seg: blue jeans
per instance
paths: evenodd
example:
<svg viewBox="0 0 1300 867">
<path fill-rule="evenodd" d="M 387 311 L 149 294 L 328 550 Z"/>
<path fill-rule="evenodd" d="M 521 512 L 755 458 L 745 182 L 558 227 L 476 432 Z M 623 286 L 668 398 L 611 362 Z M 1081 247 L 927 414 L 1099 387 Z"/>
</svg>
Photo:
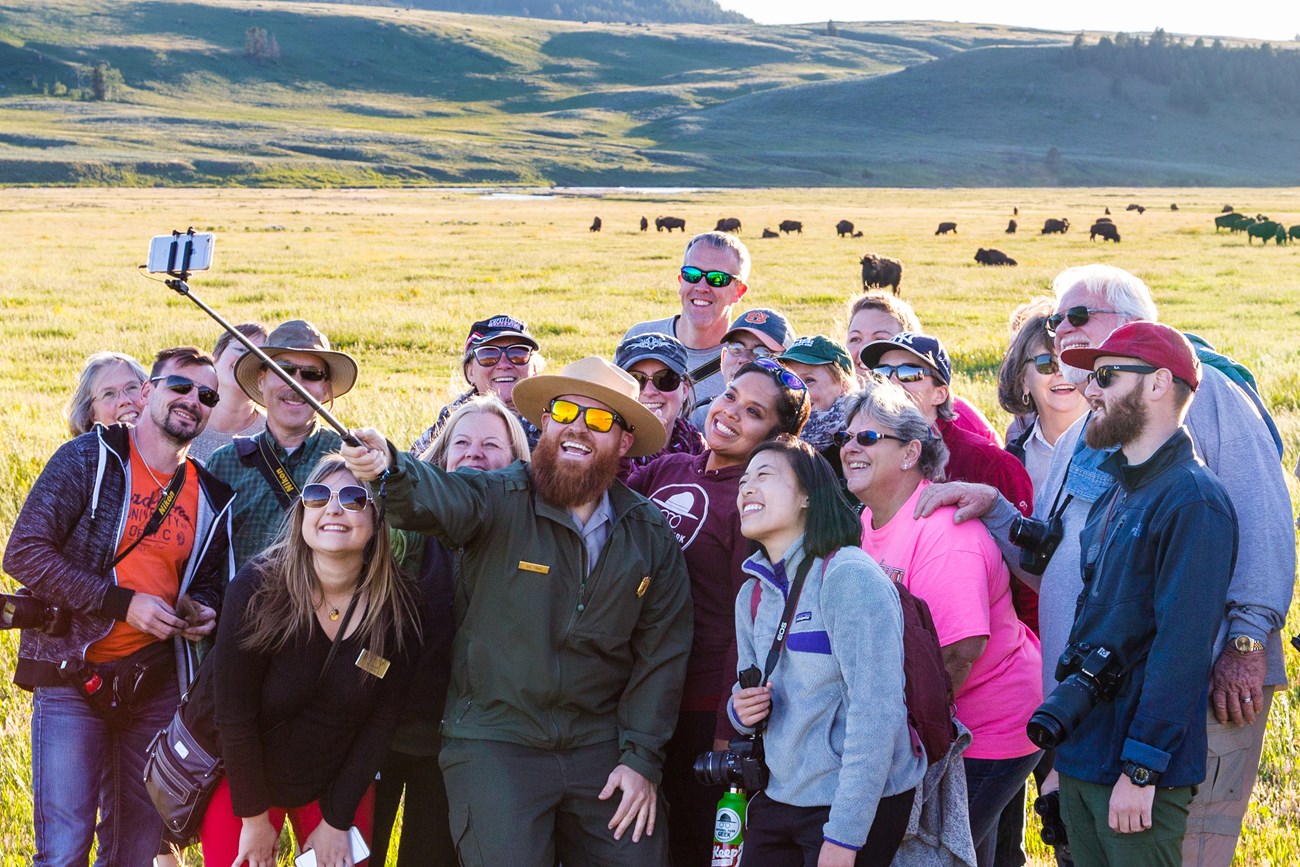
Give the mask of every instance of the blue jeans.
<svg viewBox="0 0 1300 867">
<path fill-rule="evenodd" d="M 1000 814 L 1009 801 L 1018 793 L 1041 757 L 1041 750 L 1023 757 L 1008 759 L 963 759 L 967 785 L 971 832 L 979 867 L 992 867 L 996 859 L 997 836 Z"/>
<path fill-rule="evenodd" d="M 74 686 L 37 687 L 34 694 L 31 725 L 33 797 L 36 852 L 32 867 L 87 867 L 93 835 L 98 837 L 97 867 L 149 867 L 160 848 L 163 824 L 142 783 L 146 749 L 157 732 L 167 724 L 179 702 L 179 688 L 173 680 L 133 715 L 130 721 L 115 729 L 95 713 Z M 95 667 L 106 674 L 111 670 L 111 663 Z"/>
</svg>

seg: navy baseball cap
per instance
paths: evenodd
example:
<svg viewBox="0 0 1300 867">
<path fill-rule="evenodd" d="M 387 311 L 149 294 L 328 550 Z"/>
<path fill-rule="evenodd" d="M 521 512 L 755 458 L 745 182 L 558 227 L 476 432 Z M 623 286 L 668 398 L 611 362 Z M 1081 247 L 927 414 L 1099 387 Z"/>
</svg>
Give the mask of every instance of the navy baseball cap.
<svg viewBox="0 0 1300 867">
<path fill-rule="evenodd" d="M 498 315 L 472 324 L 465 345 L 466 352 L 492 340 L 502 337 L 517 337 L 535 349 L 541 349 L 536 340 L 531 336 L 527 324 L 508 315 Z"/>
<path fill-rule="evenodd" d="M 624 339 L 615 352 L 614 363 L 623 370 L 628 370 L 638 362 L 648 359 L 658 360 L 679 375 L 685 375 L 689 370 L 687 351 L 683 344 L 672 336 L 658 332 L 648 332 Z"/>
<path fill-rule="evenodd" d="M 949 357 L 939 339 L 929 335 L 911 332 L 902 332 L 886 340 L 877 340 L 866 345 L 860 352 L 859 357 L 864 367 L 871 369 L 875 367 L 886 352 L 897 349 L 907 351 L 934 370 L 940 382 L 946 385 L 951 381 L 952 369 Z"/>
<path fill-rule="evenodd" d="M 767 348 L 775 353 L 780 353 L 791 346 L 795 338 L 793 331 L 784 316 L 770 309 L 756 308 L 741 315 L 732 324 L 726 335 L 721 339 L 724 344 L 738 331 L 746 331 L 758 336 Z"/>
</svg>

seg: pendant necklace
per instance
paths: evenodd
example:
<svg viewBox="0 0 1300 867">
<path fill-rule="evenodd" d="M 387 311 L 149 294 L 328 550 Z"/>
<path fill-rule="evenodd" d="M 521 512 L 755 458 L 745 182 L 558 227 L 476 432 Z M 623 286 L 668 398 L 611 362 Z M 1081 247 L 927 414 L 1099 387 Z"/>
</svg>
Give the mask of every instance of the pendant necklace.
<svg viewBox="0 0 1300 867">
<path fill-rule="evenodd" d="M 165 490 L 166 486 L 157 477 L 145 459 L 143 455 L 140 455 L 140 461 L 151 478 L 160 490 Z M 135 441 L 134 432 L 131 435 L 133 445 Z"/>
</svg>

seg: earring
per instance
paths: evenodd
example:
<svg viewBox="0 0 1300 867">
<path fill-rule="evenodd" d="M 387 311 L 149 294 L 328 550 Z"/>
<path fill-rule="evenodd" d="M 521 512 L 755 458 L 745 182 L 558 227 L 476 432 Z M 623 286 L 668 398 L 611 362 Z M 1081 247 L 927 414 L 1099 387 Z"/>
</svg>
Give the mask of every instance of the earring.
<svg viewBox="0 0 1300 867">
<path fill-rule="evenodd" d="M 905 470 L 910 469 L 911 465 L 912 464 L 904 462 L 901 466 L 901 468 Z"/>
<path fill-rule="evenodd" d="M 1024 392 L 1021 397 L 1021 401 L 1023 405 L 1028 406 L 1030 405 L 1030 397 L 1028 392 Z"/>
</svg>

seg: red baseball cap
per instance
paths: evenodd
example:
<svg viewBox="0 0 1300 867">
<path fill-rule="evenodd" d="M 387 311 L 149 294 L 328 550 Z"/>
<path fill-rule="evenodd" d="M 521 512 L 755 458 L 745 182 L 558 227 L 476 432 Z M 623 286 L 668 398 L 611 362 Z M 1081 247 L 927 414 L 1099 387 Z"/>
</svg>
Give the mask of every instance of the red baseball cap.
<svg viewBox="0 0 1300 867">
<path fill-rule="evenodd" d="M 1190 342 L 1177 330 L 1167 325 L 1145 321 L 1129 322 L 1113 331 L 1100 347 L 1068 349 L 1061 353 L 1061 361 L 1072 367 L 1091 370 L 1098 359 L 1105 356 L 1117 356 L 1137 359 L 1155 367 L 1168 369 L 1176 377 L 1186 382 L 1194 390 L 1198 387 L 1200 379 L 1200 363 Z"/>
</svg>

